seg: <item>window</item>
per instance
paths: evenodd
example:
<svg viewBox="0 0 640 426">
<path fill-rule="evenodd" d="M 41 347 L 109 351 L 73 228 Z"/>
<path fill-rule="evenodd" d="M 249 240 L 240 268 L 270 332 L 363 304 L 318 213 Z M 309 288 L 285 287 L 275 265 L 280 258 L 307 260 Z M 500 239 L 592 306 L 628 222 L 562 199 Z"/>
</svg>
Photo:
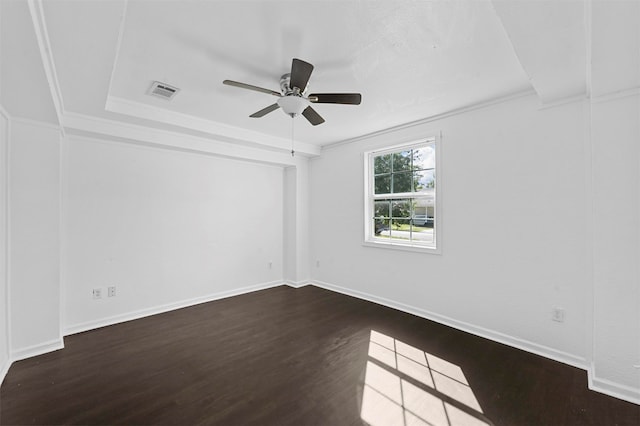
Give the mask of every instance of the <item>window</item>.
<svg viewBox="0 0 640 426">
<path fill-rule="evenodd" d="M 365 243 L 385 247 L 412 248 L 437 250 L 439 222 L 438 206 L 436 201 L 437 173 L 436 137 L 418 143 L 365 153 L 365 189 L 366 193 L 365 212 Z"/>
</svg>

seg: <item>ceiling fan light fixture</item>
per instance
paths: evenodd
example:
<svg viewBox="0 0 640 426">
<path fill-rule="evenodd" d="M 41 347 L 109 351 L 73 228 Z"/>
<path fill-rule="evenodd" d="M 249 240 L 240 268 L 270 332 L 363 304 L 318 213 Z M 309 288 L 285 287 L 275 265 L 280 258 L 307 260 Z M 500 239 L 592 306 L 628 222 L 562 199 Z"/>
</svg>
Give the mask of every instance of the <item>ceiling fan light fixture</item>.
<svg viewBox="0 0 640 426">
<path fill-rule="evenodd" d="M 277 102 L 250 115 L 251 118 L 259 118 L 279 108 L 292 118 L 302 114 L 308 122 L 314 126 L 324 123 L 325 121 L 310 105 L 311 103 L 318 104 L 336 104 L 357 105 L 361 104 L 361 95 L 357 93 L 317 93 L 306 95 L 309 80 L 314 67 L 310 63 L 294 58 L 292 61 L 291 72 L 281 76 L 280 81 L 281 92 L 231 80 L 224 80 L 223 84 L 273 95 L 278 97 Z"/>
<path fill-rule="evenodd" d="M 282 109 L 286 114 L 294 117 L 302 113 L 309 105 L 309 101 L 305 98 L 298 96 L 292 95 L 284 96 L 278 99 L 277 103 Z"/>
</svg>

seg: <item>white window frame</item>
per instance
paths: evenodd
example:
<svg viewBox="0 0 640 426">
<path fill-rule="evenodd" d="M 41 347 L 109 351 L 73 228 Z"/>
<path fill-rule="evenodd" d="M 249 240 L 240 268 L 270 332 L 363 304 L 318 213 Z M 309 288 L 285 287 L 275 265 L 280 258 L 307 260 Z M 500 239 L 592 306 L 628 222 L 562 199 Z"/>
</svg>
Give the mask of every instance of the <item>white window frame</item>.
<svg viewBox="0 0 640 426">
<path fill-rule="evenodd" d="M 442 190 L 441 167 L 441 138 L 436 134 L 422 139 L 370 151 L 364 153 L 364 240 L 363 245 L 371 247 L 411 251 L 435 254 L 442 254 Z M 371 224 L 373 220 L 373 204 L 376 199 L 381 199 L 374 194 L 373 158 L 377 156 L 420 147 L 431 143 L 435 146 L 435 167 L 434 210 L 435 214 L 434 225 L 434 243 L 430 245 L 378 237 L 374 235 Z M 395 198 L 416 198 L 416 193 L 393 194 Z"/>
</svg>

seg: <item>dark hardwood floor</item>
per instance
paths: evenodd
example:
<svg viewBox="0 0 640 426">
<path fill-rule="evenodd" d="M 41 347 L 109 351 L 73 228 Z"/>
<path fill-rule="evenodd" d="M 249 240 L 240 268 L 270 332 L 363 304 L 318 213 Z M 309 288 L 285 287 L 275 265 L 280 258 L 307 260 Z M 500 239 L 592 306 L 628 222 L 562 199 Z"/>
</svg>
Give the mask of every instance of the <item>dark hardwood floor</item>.
<svg viewBox="0 0 640 426">
<path fill-rule="evenodd" d="M 640 406 L 587 390 L 586 372 L 382 306 L 310 286 L 296 289 L 284 286 L 204 304 L 66 337 L 65 349 L 14 363 L 0 388 L 0 424 L 33 424 L 318 425 L 445 425 L 480 424 L 511 425 L 640 425 Z"/>
</svg>

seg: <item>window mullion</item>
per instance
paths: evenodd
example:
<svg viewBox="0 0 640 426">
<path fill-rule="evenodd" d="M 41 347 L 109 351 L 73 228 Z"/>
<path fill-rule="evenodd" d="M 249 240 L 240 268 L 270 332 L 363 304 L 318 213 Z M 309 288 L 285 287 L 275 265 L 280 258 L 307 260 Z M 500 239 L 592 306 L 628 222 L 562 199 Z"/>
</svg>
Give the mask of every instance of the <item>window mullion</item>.
<svg viewBox="0 0 640 426">
<path fill-rule="evenodd" d="M 420 194 L 418 193 L 404 192 L 406 193 L 399 193 L 373 194 L 372 197 L 374 200 L 389 199 L 396 199 L 417 198 L 421 198 Z"/>
</svg>

